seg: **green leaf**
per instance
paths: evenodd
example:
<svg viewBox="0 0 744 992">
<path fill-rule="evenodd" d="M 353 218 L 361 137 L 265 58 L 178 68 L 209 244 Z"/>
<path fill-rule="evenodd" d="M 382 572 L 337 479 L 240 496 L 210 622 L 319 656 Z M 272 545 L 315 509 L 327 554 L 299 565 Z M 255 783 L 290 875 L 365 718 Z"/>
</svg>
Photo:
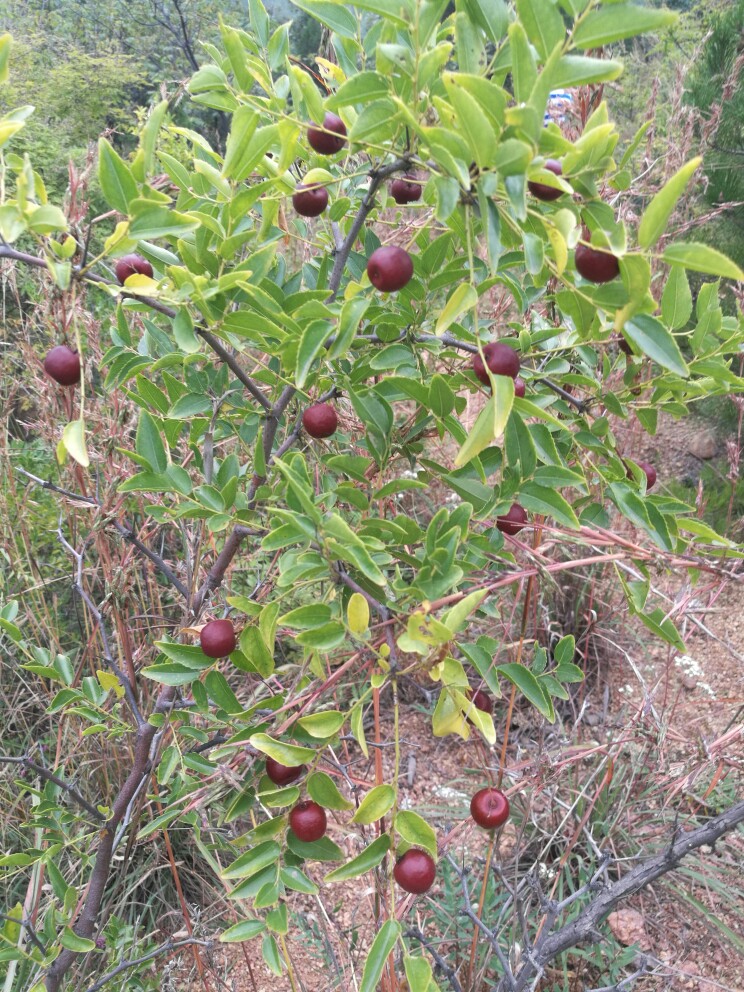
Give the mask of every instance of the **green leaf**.
<svg viewBox="0 0 744 992">
<path fill-rule="evenodd" d="M 95 941 L 78 936 L 68 925 L 63 931 L 60 938 L 60 942 L 63 947 L 75 953 L 88 953 L 96 949 Z"/>
<path fill-rule="evenodd" d="M 68 221 L 61 209 L 50 204 L 45 204 L 35 208 L 31 213 L 28 220 L 28 226 L 29 230 L 35 233 L 44 235 L 51 234 L 58 231 L 66 230 L 68 226 Z"/>
<path fill-rule="evenodd" d="M 513 409 L 507 423 L 505 433 L 505 445 L 506 461 L 510 468 L 519 468 L 522 477 L 526 478 L 532 475 L 535 470 L 537 462 L 537 453 L 529 430 L 522 419 L 516 411 Z"/>
<path fill-rule="evenodd" d="M 677 242 L 666 247 L 662 256 L 663 260 L 671 265 L 678 264 L 690 270 L 739 281 L 744 281 L 744 271 L 732 260 L 723 254 L 705 244 L 693 242 Z"/>
<path fill-rule="evenodd" d="M 285 866 L 280 871 L 280 878 L 287 888 L 305 894 L 312 895 L 316 895 L 319 891 L 317 886 L 298 868 L 294 866 Z"/>
<path fill-rule="evenodd" d="M 461 283 L 450 296 L 437 321 L 435 329 L 436 336 L 441 336 L 453 322 L 457 320 L 467 311 L 474 308 L 478 301 L 478 295 L 476 289 L 469 283 Z"/>
<path fill-rule="evenodd" d="M 518 21 L 514 21 L 509 28 L 509 36 L 512 59 L 512 71 L 514 86 L 514 92 L 518 103 L 526 103 L 534 87 L 537 77 L 537 67 L 524 26 Z"/>
<path fill-rule="evenodd" d="M 254 626 L 250 625 L 244 628 L 240 636 L 240 652 L 249 665 L 248 670 L 258 672 L 262 677 L 267 678 L 274 672 L 274 659 L 259 629 Z M 233 655 L 234 663 L 239 667 L 243 667 L 237 660 Z"/>
<path fill-rule="evenodd" d="M 204 684 L 206 689 L 211 699 L 222 709 L 229 714 L 236 714 L 243 712 L 243 707 L 230 687 L 227 681 L 222 674 L 216 671 L 210 671 L 205 675 Z"/>
<path fill-rule="evenodd" d="M 345 810 L 353 808 L 353 803 L 347 800 L 342 796 L 332 778 L 324 772 L 314 772 L 308 778 L 306 784 L 308 792 L 312 799 L 325 808 L 336 810 Z"/>
<path fill-rule="evenodd" d="M 327 874 L 324 879 L 325 882 L 342 881 L 358 877 L 380 864 L 391 845 L 389 834 L 383 834 L 370 843 L 357 857 Z"/>
<path fill-rule="evenodd" d="M 434 981 L 431 966 L 425 958 L 406 955 L 403 960 L 405 973 L 410 992 L 435 992 L 438 987 Z"/>
<path fill-rule="evenodd" d="M 13 42 L 11 33 L 7 32 L 0 36 L 0 84 L 5 83 L 9 77 L 9 71 L 8 66 L 11 48 Z"/>
<path fill-rule="evenodd" d="M 141 411 L 140 417 L 136 435 L 136 451 L 147 463 L 154 473 L 163 473 L 167 470 L 168 463 L 165 448 L 157 426 L 152 416 L 145 411 Z"/>
<path fill-rule="evenodd" d="M 553 651 L 553 656 L 556 663 L 559 666 L 565 665 L 572 662 L 575 655 L 575 639 L 573 635 L 566 635 L 557 642 Z"/>
<path fill-rule="evenodd" d="M 278 945 L 276 940 L 273 935 L 266 934 L 262 942 L 262 957 L 264 962 L 272 973 L 279 977 L 282 973 L 282 963 Z"/>
<path fill-rule="evenodd" d="M 517 13 L 527 33 L 529 39 L 535 46 L 543 59 L 546 59 L 558 43 L 564 39 L 565 33 L 563 19 L 555 4 L 550 0 L 516 0 Z"/>
<path fill-rule="evenodd" d="M 455 466 L 460 467 L 466 464 L 501 436 L 509 417 L 514 399 L 514 381 L 510 376 L 496 375 L 491 377 L 494 392 L 480 413 L 455 459 Z"/>
<path fill-rule="evenodd" d="M 396 791 L 392 785 L 383 784 L 372 789 L 363 799 L 351 820 L 352 823 L 370 824 L 382 818 L 394 805 L 396 798 Z"/>
<path fill-rule="evenodd" d="M 405 842 L 413 846 L 424 847 L 436 860 L 437 854 L 437 842 L 435 830 L 420 816 L 413 811 L 403 810 L 397 813 L 394 824 L 396 829 Z"/>
<path fill-rule="evenodd" d="M 687 648 L 679 633 L 670 618 L 666 617 L 664 610 L 660 608 L 656 608 L 648 614 L 638 613 L 637 615 L 643 624 L 653 633 L 660 638 L 674 647 L 682 653 L 686 653 Z"/>
<path fill-rule="evenodd" d="M 571 38 L 572 46 L 581 49 L 591 49 L 598 48 L 613 42 L 670 26 L 677 21 L 677 16 L 674 12 L 643 7 L 630 3 L 612 3 L 592 12 L 579 23 Z"/>
<path fill-rule="evenodd" d="M 364 596 L 360 593 L 354 592 L 350 598 L 347 607 L 347 623 L 351 631 L 358 636 L 363 634 L 369 629 L 370 611 L 369 604 Z"/>
<path fill-rule="evenodd" d="M 149 199 L 136 199 L 130 203 L 130 212 L 134 216 L 129 228 L 129 236 L 134 240 L 156 239 L 170 236 L 181 237 L 199 227 L 199 220 L 185 214 L 177 212 L 164 205 L 155 204 Z"/>
<path fill-rule="evenodd" d="M 702 162 L 702 157 L 696 157 L 688 162 L 675 173 L 652 199 L 646 208 L 641 219 L 638 230 L 638 242 L 642 247 L 647 249 L 653 246 L 664 232 L 667 222 L 693 174 Z"/>
<path fill-rule="evenodd" d="M 138 194 L 137 184 L 128 165 L 121 158 L 105 138 L 100 138 L 99 143 L 99 153 L 98 172 L 101 189 L 107 202 L 118 211 L 123 214 L 128 215 L 130 202 L 137 198 Z"/>
<path fill-rule="evenodd" d="M 552 87 L 559 88 L 576 87 L 593 83 L 615 80 L 623 73 L 623 63 L 616 60 L 595 58 L 586 56 L 566 55 L 559 59 L 552 78 Z"/>
<path fill-rule="evenodd" d="M 681 265 L 672 265 L 662 294 L 661 305 L 662 315 L 666 324 L 673 330 L 683 328 L 690 318 L 692 311 L 692 297 L 686 271 Z"/>
<path fill-rule="evenodd" d="M 79 419 L 67 424 L 63 430 L 61 440 L 65 449 L 75 461 L 83 467 L 88 467 L 90 463 L 85 438 L 85 422 Z"/>
<path fill-rule="evenodd" d="M 513 663 L 498 666 L 498 672 L 515 685 L 525 697 L 551 724 L 555 718 L 554 708 L 552 703 L 543 691 L 534 675 L 524 665 Z"/>
<path fill-rule="evenodd" d="M 195 332 L 193 319 L 187 308 L 183 307 L 179 311 L 173 321 L 173 329 L 176 342 L 181 350 L 188 354 L 192 354 L 198 352 L 201 347 L 201 343 Z"/>
<path fill-rule="evenodd" d="M 356 37 L 358 26 L 357 20 L 352 10 L 338 3 L 330 2 L 330 0 L 293 0 L 294 5 L 325 25 L 345 38 L 352 39 Z"/>
<path fill-rule="evenodd" d="M 559 492 L 549 487 L 540 485 L 535 482 L 527 482 L 520 491 L 519 500 L 526 510 L 552 517 L 560 524 L 571 529 L 579 529 L 579 522 L 571 506 Z"/>
<path fill-rule="evenodd" d="M 341 728 L 345 722 L 345 718 L 344 714 L 338 711 L 329 710 L 311 714 L 305 717 L 301 717 L 298 722 L 308 734 L 313 737 L 323 739 L 333 737 Z"/>
<path fill-rule="evenodd" d="M 250 744 L 258 750 L 284 765 L 291 766 L 297 766 L 313 760 L 317 753 L 309 748 L 277 741 L 263 733 L 258 733 L 251 736 L 249 740 Z"/>
<path fill-rule="evenodd" d="M 351 345 L 360 323 L 371 301 L 361 296 L 356 296 L 344 302 L 338 321 L 338 325 L 335 338 L 328 351 L 329 360 L 341 357 L 347 352 Z"/>
<path fill-rule="evenodd" d="M 477 164 L 482 168 L 488 168 L 497 154 L 498 146 L 496 134 L 491 123 L 476 98 L 459 84 L 460 73 L 447 73 L 444 77 L 445 85 L 460 128 L 469 145 Z"/>
<path fill-rule="evenodd" d="M 225 943 L 236 943 L 252 939 L 262 932 L 266 929 L 264 922 L 259 919 L 248 919 L 235 924 L 223 932 L 219 937 L 219 941 Z"/>
<path fill-rule="evenodd" d="M 673 336 L 659 320 L 647 314 L 636 314 L 633 318 L 627 321 L 624 326 L 624 333 L 639 350 L 661 366 L 684 377 L 689 376 L 689 370 L 683 358 L 679 348 Z"/>
<path fill-rule="evenodd" d="M 204 394 L 187 393 L 179 398 L 167 411 L 167 415 L 169 419 L 190 419 L 195 416 L 208 413 L 212 411 L 213 407 L 212 401 L 209 396 Z"/>
<path fill-rule="evenodd" d="M 326 100 L 326 107 L 331 110 L 336 110 L 345 106 L 368 103 L 388 96 L 390 92 L 390 80 L 380 73 L 373 71 L 362 71 L 343 82 L 336 92 Z"/>
<path fill-rule="evenodd" d="M 278 860 L 281 854 L 281 847 L 274 841 L 265 841 L 240 856 L 230 865 L 222 870 L 220 877 L 224 879 L 249 878 Z"/>
<path fill-rule="evenodd" d="M 331 325 L 321 319 L 308 323 L 302 334 L 297 352 L 295 375 L 295 383 L 298 389 L 302 389 L 317 357 L 323 352 L 325 344 L 332 331 Z"/>
<path fill-rule="evenodd" d="M 381 927 L 374 939 L 365 963 L 359 992 L 375 992 L 378 988 L 384 967 L 401 934 L 401 924 L 396 920 L 388 920 Z"/>
<path fill-rule="evenodd" d="M 456 634 L 463 626 L 466 620 L 475 609 L 480 605 L 486 594 L 486 589 L 477 589 L 467 595 L 454 606 L 442 615 L 441 621 L 451 634 Z"/>
<path fill-rule="evenodd" d="M 328 861 L 342 861 L 345 855 L 343 851 L 332 841 L 326 836 L 315 842 L 302 842 L 290 831 L 287 835 L 287 846 L 294 854 L 307 860 Z"/>
</svg>

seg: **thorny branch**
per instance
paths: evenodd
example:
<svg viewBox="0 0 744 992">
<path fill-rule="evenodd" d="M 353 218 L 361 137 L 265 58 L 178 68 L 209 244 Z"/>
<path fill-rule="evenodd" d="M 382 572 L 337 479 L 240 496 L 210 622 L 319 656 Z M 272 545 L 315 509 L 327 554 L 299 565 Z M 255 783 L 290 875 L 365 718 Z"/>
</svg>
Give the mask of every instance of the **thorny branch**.
<svg viewBox="0 0 744 992">
<path fill-rule="evenodd" d="M 608 885 L 600 881 L 606 867 L 606 858 L 602 858 L 596 872 L 586 885 L 560 902 L 540 899 L 541 908 L 548 913 L 550 925 L 543 928 L 531 947 L 523 948 L 520 966 L 512 969 L 495 933 L 478 919 L 472 908 L 467 881 L 467 869 L 463 869 L 448 855 L 448 860 L 461 881 L 465 907 L 464 912 L 481 931 L 496 955 L 502 968 L 502 975 L 493 992 L 525 992 L 533 986 L 548 965 L 562 953 L 587 941 L 602 939 L 597 928 L 620 903 L 678 867 L 682 860 L 702 847 L 709 846 L 744 822 L 744 800 L 689 832 L 675 831 L 674 839 L 657 854 L 640 862 L 622 878 Z M 561 914 L 589 893 L 592 897 L 571 921 L 554 931 L 552 926 Z"/>
</svg>

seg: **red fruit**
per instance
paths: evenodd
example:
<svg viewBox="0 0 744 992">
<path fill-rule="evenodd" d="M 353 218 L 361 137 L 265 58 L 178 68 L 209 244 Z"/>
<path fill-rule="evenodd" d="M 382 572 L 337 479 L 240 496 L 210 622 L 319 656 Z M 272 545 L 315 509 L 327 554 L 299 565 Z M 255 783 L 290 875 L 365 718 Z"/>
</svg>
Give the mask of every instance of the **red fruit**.
<svg viewBox="0 0 744 992">
<path fill-rule="evenodd" d="M 489 369 L 496 375 L 506 375 L 516 379 L 521 365 L 519 354 L 507 344 L 499 341 L 489 343 L 483 347 L 483 354 Z M 477 353 L 473 355 L 472 367 L 478 379 L 486 385 L 491 384 L 481 354 Z"/>
<path fill-rule="evenodd" d="M 326 112 L 323 123 L 323 129 L 312 123 L 307 133 L 308 142 L 313 149 L 320 154 L 331 155 L 340 151 L 346 143 L 347 130 L 343 121 L 334 113 Z"/>
<path fill-rule="evenodd" d="M 521 505 L 514 502 L 508 512 L 504 515 L 498 517 L 496 521 L 497 528 L 503 533 L 513 536 L 520 532 L 526 525 L 528 521 L 527 513 Z"/>
<path fill-rule="evenodd" d="M 647 480 L 646 487 L 647 491 L 653 488 L 657 480 L 657 473 L 655 468 L 651 463 L 644 461 L 637 461 L 637 465 L 641 468 L 645 475 Z M 628 469 L 627 474 L 629 478 L 633 478 L 632 470 Z"/>
<path fill-rule="evenodd" d="M 471 815 L 477 824 L 486 829 L 493 829 L 500 826 L 509 818 L 510 806 L 507 796 L 500 790 L 495 788 L 484 788 L 476 793 L 471 800 L 470 807 Z"/>
<path fill-rule="evenodd" d="M 481 711 L 490 714 L 493 712 L 493 701 L 486 693 L 479 689 L 472 696 L 472 704 Z"/>
<path fill-rule="evenodd" d="M 395 864 L 393 873 L 395 880 L 402 889 L 413 894 L 422 894 L 430 889 L 435 879 L 436 873 L 436 867 L 433 858 L 427 853 L 418 849 L 412 848 L 407 851 Z"/>
<path fill-rule="evenodd" d="M 609 282 L 619 274 L 619 266 L 618 259 L 608 251 L 596 249 L 585 244 L 577 244 L 575 251 L 575 265 L 577 270 L 584 279 L 598 284 Z"/>
<path fill-rule="evenodd" d="M 325 834 L 327 827 L 327 818 L 325 810 L 311 799 L 299 803 L 292 809 L 289 815 L 289 824 L 293 832 L 298 839 L 305 842 L 317 841 Z"/>
<path fill-rule="evenodd" d="M 79 354 L 65 345 L 58 345 L 51 349 L 45 357 L 43 365 L 46 372 L 49 376 L 61 385 L 68 386 L 77 384 L 80 380 L 81 366 Z"/>
<path fill-rule="evenodd" d="M 543 201 L 553 201 L 563 195 L 563 191 L 557 188 L 538 182 L 532 181 L 528 181 L 528 188 L 535 197 Z M 561 163 L 553 159 L 549 159 L 544 163 L 544 168 L 558 176 L 562 176 L 562 170 Z"/>
<path fill-rule="evenodd" d="M 415 176 L 409 175 L 405 175 L 401 178 L 396 178 L 391 184 L 390 191 L 396 203 L 403 205 L 417 201 L 421 198 L 422 192 L 422 185 L 417 181 Z"/>
<path fill-rule="evenodd" d="M 230 620 L 222 619 L 208 622 L 202 629 L 200 633 L 200 646 L 205 655 L 212 658 L 221 658 L 227 656 L 235 650 L 237 641 L 233 625 Z"/>
<path fill-rule="evenodd" d="M 514 380 L 514 391 L 515 397 L 524 398 L 526 390 L 526 385 L 523 379 L 517 376 Z"/>
<path fill-rule="evenodd" d="M 387 293 L 399 290 L 409 282 L 413 275 L 413 261 L 408 252 L 397 246 L 384 246 L 375 250 L 367 261 L 367 273 L 371 283 L 379 290 Z"/>
<path fill-rule="evenodd" d="M 115 269 L 116 278 L 123 286 L 127 278 L 134 274 L 141 274 L 151 278 L 153 277 L 153 268 L 149 261 L 136 254 L 130 254 L 121 258 L 116 262 Z"/>
<path fill-rule="evenodd" d="M 632 357 L 634 353 L 630 344 L 623 335 L 620 335 L 617 340 L 617 343 L 620 351 L 624 353 L 627 356 Z"/>
<path fill-rule="evenodd" d="M 302 216 L 307 217 L 316 217 L 323 213 L 327 206 L 329 199 L 327 189 L 321 186 L 309 187 L 298 185 L 295 192 L 292 197 L 292 200 L 295 211 Z"/>
<path fill-rule="evenodd" d="M 302 416 L 303 427 L 312 438 L 326 438 L 330 436 L 336 431 L 338 424 L 338 416 L 334 407 L 328 403 L 317 403 L 306 408 Z"/>
<path fill-rule="evenodd" d="M 294 766 L 287 766 L 280 763 L 271 757 L 267 757 L 266 762 L 266 773 L 272 782 L 279 786 L 285 786 L 300 778 L 306 769 L 306 765 Z"/>
</svg>

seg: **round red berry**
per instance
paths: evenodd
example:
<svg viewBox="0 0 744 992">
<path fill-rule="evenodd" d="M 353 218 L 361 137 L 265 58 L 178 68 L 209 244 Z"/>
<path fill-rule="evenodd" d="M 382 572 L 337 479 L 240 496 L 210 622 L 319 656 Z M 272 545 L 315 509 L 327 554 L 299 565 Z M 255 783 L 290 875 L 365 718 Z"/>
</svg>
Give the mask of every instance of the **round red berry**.
<svg viewBox="0 0 744 992">
<path fill-rule="evenodd" d="M 399 886 L 409 893 L 422 894 L 429 890 L 433 884 L 436 874 L 436 866 L 434 860 L 428 853 L 418 849 L 411 848 L 396 862 L 393 873 L 395 880 Z"/>
<path fill-rule="evenodd" d="M 476 793 L 471 800 L 470 807 L 471 815 L 477 824 L 486 829 L 493 829 L 502 825 L 509 818 L 510 806 L 507 796 L 498 788 L 484 788 Z"/>
</svg>

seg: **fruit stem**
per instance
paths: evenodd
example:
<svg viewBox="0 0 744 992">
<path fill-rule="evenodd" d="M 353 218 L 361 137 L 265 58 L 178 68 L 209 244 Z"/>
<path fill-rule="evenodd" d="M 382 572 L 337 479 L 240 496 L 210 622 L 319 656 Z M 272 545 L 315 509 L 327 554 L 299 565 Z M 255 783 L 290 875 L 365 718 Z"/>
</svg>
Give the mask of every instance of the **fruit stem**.
<svg viewBox="0 0 744 992">
<path fill-rule="evenodd" d="M 491 830 L 484 871 L 477 913 L 478 920 L 482 918 L 491 866 L 493 855 L 495 848 L 496 834 L 496 830 Z M 473 982 L 476 956 L 478 943 L 479 929 L 475 927 L 471 943 L 469 964 L 468 969 L 467 988 L 473 988 Z"/>
</svg>

